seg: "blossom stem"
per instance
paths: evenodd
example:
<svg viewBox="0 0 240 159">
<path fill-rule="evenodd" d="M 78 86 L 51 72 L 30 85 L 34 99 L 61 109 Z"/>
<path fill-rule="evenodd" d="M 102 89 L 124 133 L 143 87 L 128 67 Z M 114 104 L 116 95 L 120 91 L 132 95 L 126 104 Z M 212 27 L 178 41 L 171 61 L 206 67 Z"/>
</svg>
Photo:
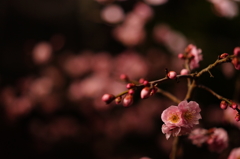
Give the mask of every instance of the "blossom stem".
<svg viewBox="0 0 240 159">
<path fill-rule="evenodd" d="M 173 145 L 171 153 L 170 159 L 176 159 L 177 150 L 178 146 L 178 142 L 179 138 L 177 135 L 176 137 L 174 137 Z"/>
<path fill-rule="evenodd" d="M 219 64 L 227 62 L 231 62 L 231 60 L 234 56 L 235 58 L 235 55 L 230 55 L 228 56 L 227 57 L 222 59 L 218 59 L 212 64 L 211 64 L 207 67 L 203 69 L 199 72 L 197 73 L 196 77 L 200 77 L 203 73 L 208 72 L 210 72 L 208 71 Z M 212 76 L 211 73 L 210 76 Z"/>
<path fill-rule="evenodd" d="M 160 93 L 165 96 L 172 100 L 173 102 L 177 103 L 177 104 L 181 102 L 182 101 L 170 93 L 159 88 L 158 87 L 157 92 Z"/>
</svg>

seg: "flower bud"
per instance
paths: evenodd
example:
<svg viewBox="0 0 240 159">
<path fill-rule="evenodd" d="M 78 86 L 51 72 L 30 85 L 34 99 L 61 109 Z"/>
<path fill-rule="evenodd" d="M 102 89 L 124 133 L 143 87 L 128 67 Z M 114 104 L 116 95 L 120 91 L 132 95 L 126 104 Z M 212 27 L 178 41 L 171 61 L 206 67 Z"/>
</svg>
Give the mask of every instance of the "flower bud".
<svg viewBox="0 0 240 159">
<path fill-rule="evenodd" d="M 237 59 L 236 57 L 231 60 L 233 61 L 231 61 L 235 68 L 235 69 L 240 70 L 240 61 L 238 61 L 238 57 Z"/>
<path fill-rule="evenodd" d="M 107 104 L 111 103 L 115 98 L 115 96 L 111 94 L 104 94 L 102 97 L 102 101 L 103 101 Z"/>
<path fill-rule="evenodd" d="M 149 82 L 146 80 L 144 80 L 143 83 L 143 85 L 148 86 L 149 86 Z"/>
<path fill-rule="evenodd" d="M 235 47 L 233 53 L 235 56 L 239 57 L 240 55 L 240 47 Z"/>
<path fill-rule="evenodd" d="M 236 122 L 237 121 L 240 121 L 240 114 L 238 112 L 235 117 Z"/>
<path fill-rule="evenodd" d="M 229 106 L 233 109 L 235 109 L 239 106 L 234 102 L 231 102 L 233 103 Z"/>
<path fill-rule="evenodd" d="M 139 81 L 140 84 L 143 84 L 144 80 L 145 82 L 144 78 L 140 78 Z"/>
<path fill-rule="evenodd" d="M 229 104 L 225 101 L 221 101 L 220 106 L 220 108 L 225 110 L 226 108 L 227 110 L 228 105 Z"/>
<path fill-rule="evenodd" d="M 126 86 L 127 89 L 130 89 L 134 87 L 136 85 L 133 83 L 128 83 Z"/>
<path fill-rule="evenodd" d="M 127 75 L 125 74 L 121 74 L 120 77 L 121 80 L 128 81 L 129 79 Z"/>
<path fill-rule="evenodd" d="M 178 53 L 178 58 L 181 59 L 185 59 L 185 57 L 181 52 L 179 55 Z"/>
<path fill-rule="evenodd" d="M 115 102 L 116 104 L 120 104 L 122 99 L 122 97 L 120 96 L 115 98 Z"/>
<path fill-rule="evenodd" d="M 185 75 L 189 74 L 189 71 L 186 69 L 182 69 L 180 73 L 181 75 Z"/>
<path fill-rule="evenodd" d="M 167 77 L 170 79 L 174 79 L 178 76 L 177 75 L 175 71 L 170 71 L 169 73 L 168 71 Z"/>
<path fill-rule="evenodd" d="M 222 59 L 227 57 L 228 56 L 230 55 L 228 53 L 224 53 L 220 55 L 219 58 Z"/>
<path fill-rule="evenodd" d="M 132 105 L 133 101 L 133 96 L 130 94 L 128 94 L 124 97 L 123 102 L 123 106 L 128 107 L 128 106 Z"/>
<path fill-rule="evenodd" d="M 134 94 L 135 93 L 134 89 L 129 89 L 128 92 L 130 94 Z"/>
<path fill-rule="evenodd" d="M 151 89 L 148 87 L 146 87 L 142 89 L 140 95 L 142 99 L 145 99 L 149 97 L 151 92 Z"/>
</svg>

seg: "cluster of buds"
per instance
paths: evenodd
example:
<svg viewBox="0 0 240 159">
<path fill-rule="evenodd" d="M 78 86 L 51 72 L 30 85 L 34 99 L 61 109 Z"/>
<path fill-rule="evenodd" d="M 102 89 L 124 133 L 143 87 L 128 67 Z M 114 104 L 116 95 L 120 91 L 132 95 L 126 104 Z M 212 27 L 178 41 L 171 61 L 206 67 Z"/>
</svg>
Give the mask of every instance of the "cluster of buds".
<svg viewBox="0 0 240 159">
<path fill-rule="evenodd" d="M 199 67 L 199 63 L 202 59 L 202 50 L 198 48 L 194 45 L 193 44 L 189 44 L 186 48 L 184 52 L 185 53 L 182 53 L 178 54 L 178 58 L 185 60 L 187 59 L 189 62 L 190 69 L 194 69 Z"/>
<path fill-rule="evenodd" d="M 240 121 L 240 109 L 239 109 L 237 104 L 235 102 L 231 101 L 230 102 L 230 103 L 227 102 L 223 100 L 220 102 L 220 108 L 224 110 L 225 110 L 229 107 L 232 108 L 232 109 L 237 111 L 237 113 L 235 117 L 236 122 L 237 121 Z"/>
<path fill-rule="evenodd" d="M 128 106 L 132 105 L 133 101 L 133 96 L 137 90 L 141 89 L 140 91 L 140 95 L 141 99 L 146 99 L 153 95 L 157 93 L 158 89 L 156 84 L 151 83 L 143 78 L 140 78 L 139 81 L 131 81 L 127 75 L 123 74 L 121 74 L 120 77 L 121 80 L 125 82 L 127 82 L 126 87 L 128 90 L 116 96 L 115 96 L 111 94 L 104 94 L 102 97 L 102 101 L 103 101 L 107 104 L 108 104 L 115 100 L 115 103 L 118 104 L 122 103 L 124 107 L 128 107 Z M 177 73 L 174 71 L 168 71 L 166 68 L 166 79 L 177 79 Z"/>
</svg>

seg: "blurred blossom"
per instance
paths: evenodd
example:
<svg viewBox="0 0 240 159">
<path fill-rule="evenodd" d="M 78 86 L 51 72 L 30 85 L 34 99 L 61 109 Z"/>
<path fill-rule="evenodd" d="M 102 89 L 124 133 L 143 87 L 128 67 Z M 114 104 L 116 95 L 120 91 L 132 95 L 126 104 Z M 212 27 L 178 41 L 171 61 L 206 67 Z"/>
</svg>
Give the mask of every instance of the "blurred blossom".
<svg viewBox="0 0 240 159">
<path fill-rule="evenodd" d="M 199 147 L 203 146 L 201 145 L 205 143 L 206 143 L 209 137 L 208 134 L 208 130 L 201 128 L 197 128 L 193 130 L 190 134 L 188 138 L 191 140 L 192 140 L 192 142 L 193 144 L 198 146 Z"/>
<path fill-rule="evenodd" d="M 237 112 L 237 111 L 230 108 L 226 108 L 228 109 L 224 110 L 224 120 L 233 125 L 239 128 L 240 130 L 240 122 L 236 121 L 234 117 L 236 116 Z"/>
<path fill-rule="evenodd" d="M 228 157 L 228 159 L 239 159 L 240 157 L 240 147 L 238 147 L 233 149 L 232 149 Z"/>
<path fill-rule="evenodd" d="M 164 24 L 159 24 L 155 26 L 153 30 L 153 36 L 156 41 L 164 45 L 173 53 L 178 54 L 184 50 L 188 43 L 188 42 L 185 36 L 179 32 L 176 31 L 170 28 L 168 25 Z"/>
<path fill-rule="evenodd" d="M 92 56 L 91 52 L 84 52 L 81 54 L 77 55 L 69 54 L 71 55 L 66 55 L 66 57 L 62 57 L 64 58 L 59 62 L 63 62 L 63 68 L 70 77 L 77 77 L 83 75 L 89 71 L 90 71 L 91 67 L 91 60 Z"/>
<path fill-rule="evenodd" d="M 124 18 L 124 12 L 122 8 L 120 6 L 116 5 L 112 4 L 114 5 L 109 5 L 104 8 L 101 12 L 101 15 L 102 19 L 106 21 L 106 22 L 113 23 L 117 23 L 121 22 Z"/>
<path fill-rule="evenodd" d="M 153 6 L 157 5 L 161 5 L 167 2 L 169 0 L 144 0 L 147 4 L 151 5 L 155 5 Z"/>
<path fill-rule="evenodd" d="M 111 57 L 109 53 L 105 52 L 101 52 L 99 53 L 98 53 L 93 56 L 92 55 L 91 64 L 91 68 L 94 73 L 98 73 L 105 74 L 107 76 L 111 73 L 112 69 L 113 62 L 113 58 Z"/>
<path fill-rule="evenodd" d="M 220 128 L 214 128 L 214 130 L 213 134 L 211 134 L 207 142 L 209 150 L 215 152 L 221 153 L 222 151 L 228 147 L 228 135 L 226 131 L 224 129 Z"/>
<path fill-rule="evenodd" d="M 152 17 L 153 12 L 151 8 L 145 4 L 143 3 L 137 3 L 134 8 L 132 12 L 129 12 L 126 16 L 125 21 L 120 25 L 116 27 L 113 31 L 113 33 L 114 37 L 125 45 L 128 46 L 134 46 L 139 44 L 144 40 L 145 36 L 146 32 L 145 34 L 144 26 L 147 21 L 151 17 Z"/>
<path fill-rule="evenodd" d="M 130 78 L 134 79 L 138 79 L 147 75 L 149 67 L 147 66 L 149 66 L 146 60 L 141 56 L 136 53 L 138 52 L 131 51 L 128 51 L 124 52 L 116 57 L 114 64 L 115 64 L 115 72 L 119 75 L 123 73 L 127 75 L 129 75 Z"/>
<path fill-rule="evenodd" d="M 33 52 L 33 61 L 37 64 L 43 64 L 47 63 L 50 59 L 52 55 L 52 46 L 47 42 L 41 42 L 36 45 L 35 46 L 33 49 L 32 54 Z"/>
<path fill-rule="evenodd" d="M 141 18 L 144 22 L 148 22 L 146 21 L 148 20 L 153 16 L 153 12 L 152 8 L 144 3 L 140 2 L 138 2 L 135 6 L 133 10 L 133 13 L 139 16 L 139 18 Z"/>
<path fill-rule="evenodd" d="M 59 69 L 60 68 L 58 68 L 54 66 L 49 66 L 45 68 L 41 71 L 41 75 L 44 77 L 46 77 L 50 79 L 53 83 L 52 83 L 54 88 L 58 88 L 58 89 L 63 87 L 65 82 L 65 79 L 62 73 Z"/>
<path fill-rule="evenodd" d="M 17 97 L 13 98 L 9 104 L 7 105 L 5 105 L 6 113 L 7 117 L 11 120 L 13 120 L 20 116 L 27 114 L 31 110 L 32 106 L 32 102 L 31 101 L 28 97 L 24 96 L 20 96 L 22 97 Z"/>
<path fill-rule="evenodd" d="M 42 78 L 38 78 L 33 81 L 32 82 L 29 89 L 30 89 L 29 92 L 29 96 L 33 98 L 34 99 L 39 100 L 44 97 L 50 94 L 52 90 L 53 82 L 50 78 L 46 77 L 40 77 Z"/>
<path fill-rule="evenodd" d="M 235 2 L 232 0 L 209 0 L 213 5 L 214 7 L 215 12 L 216 10 L 216 14 L 222 17 L 231 18 L 236 17 L 238 14 L 238 6 L 237 2 Z"/>
</svg>

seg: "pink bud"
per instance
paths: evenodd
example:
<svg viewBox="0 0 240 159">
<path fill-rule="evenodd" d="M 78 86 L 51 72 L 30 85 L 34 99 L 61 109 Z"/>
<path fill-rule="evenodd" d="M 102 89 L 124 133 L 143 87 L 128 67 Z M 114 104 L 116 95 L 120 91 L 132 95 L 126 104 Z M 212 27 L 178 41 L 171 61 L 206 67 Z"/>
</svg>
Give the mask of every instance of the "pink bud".
<svg viewBox="0 0 240 159">
<path fill-rule="evenodd" d="M 240 121 L 240 114 L 238 112 L 235 117 L 236 122 L 237 121 Z"/>
<path fill-rule="evenodd" d="M 177 75 L 175 71 L 170 71 L 169 73 L 168 71 L 167 77 L 170 79 L 174 79 L 178 76 Z"/>
<path fill-rule="evenodd" d="M 149 86 L 149 82 L 146 80 L 144 80 L 143 83 L 143 85 L 148 86 Z"/>
<path fill-rule="evenodd" d="M 238 57 L 240 56 L 240 47 L 235 47 L 233 53 L 234 51 L 234 55 Z"/>
<path fill-rule="evenodd" d="M 148 87 L 146 87 L 142 89 L 140 95 L 142 99 L 145 99 L 149 97 L 151 92 L 151 89 Z"/>
<path fill-rule="evenodd" d="M 106 104 L 108 104 L 112 102 L 115 98 L 115 96 L 111 94 L 104 94 L 102 97 L 102 101 L 106 102 Z"/>
<path fill-rule="evenodd" d="M 123 106 L 128 107 L 128 106 L 132 105 L 133 101 L 133 96 L 130 94 L 128 94 L 124 97 L 123 102 Z"/>
<path fill-rule="evenodd" d="M 126 86 L 127 89 L 130 89 L 134 87 L 136 85 L 133 83 L 128 83 Z"/>
<path fill-rule="evenodd" d="M 226 108 L 227 110 L 228 105 L 229 104 L 225 101 L 221 101 L 220 106 L 220 108 L 225 110 Z"/>
<path fill-rule="evenodd" d="M 120 77 L 121 80 L 128 81 L 129 79 L 127 75 L 125 74 L 121 74 Z"/>
<path fill-rule="evenodd" d="M 134 89 L 129 89 L 128 92 L 130 94 L 134 94 L 135 93 Z"/>
<path fill-rule="evenodd" d="M 139 81 L 140 84 L 143 84 L 144 80 L 145 82 L 144 78 L 140 78 Z"/>
<path fill-rule="evenodd" d="M 120 96 L 115 98 L 115 102 L 116 104 L 120 104 L 122 99 L 122 97 Z"/>
<path fill-rule="evenodd" d="M 219 58 L 222 59 L 227 57 L 228 56 L 230 55 L 228 53 L 224 53 L 220 55 Z"/>
<path fill-rule="evenodd" d="M 238 61 L 238 57 L 237 59 L 236 57 L 231 60 L 233 61 L 231 61 L 235 68 L 235 69 L 240 70 L 240 61 Z"/>
<path fill-rule="evenodd" d="M 185 59 L 185 57 L 181 52 L 179 55 L 178 53 L 178 58 L 181 59 Z"/>
<path fill-rule="evenodd" d="M 181 75 L 185 75 L 189 74 L 189 71 L 186 69 L 182 69 L 180 73 Z"/>
<path fill-rule="evenodd" d="M 231 102 L 233 103 L 229 106 L 233 109 L 235 109 L 239 106 L 234 102 Z"/>
</svg>

